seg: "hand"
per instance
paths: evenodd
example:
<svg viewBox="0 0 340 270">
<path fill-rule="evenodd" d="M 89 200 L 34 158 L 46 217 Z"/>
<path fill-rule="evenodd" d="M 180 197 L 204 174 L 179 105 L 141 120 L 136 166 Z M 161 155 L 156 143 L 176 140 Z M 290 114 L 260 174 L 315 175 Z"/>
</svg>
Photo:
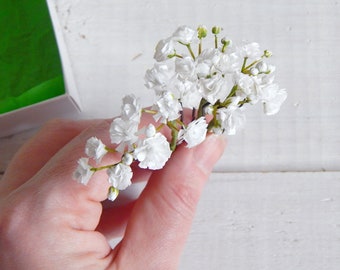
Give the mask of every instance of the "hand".
<svg viewBox="0 0 340 270">
<path fill-rule="evenodd" d="M 73 122 L 75 121 L 55 120 L 45 125 L 38 134 L 25 144 L 13 159 L 0 183 L 0 269 L 35 269 L 66 269 L 176 269 L 186 239 L 189 232 L 195 211 L 203 186 L 211 171 L 213 166 L 223 152 L 225 145 L 224 139 L 215 135 L 208 136 L 205 142 L 189 150 L 182 145 L 176 151 L 162 170 L 153 172 L 139 169 L 136 165 L 133 181 L 149 180 L 138 200 L 122 205 L 116 206 L 116 201 L 111 208 L 103 208 L 102 202 L 106 199 L 108 187 L 105 172 L 97 172 L 86 187 L 72 180 L 72 175 L 79 157 L 83 156 L 84 146 L 87 139 L 92 136 L 108 141 L 109 122 L 96 120 Z M 108 239 L 124 235 L 121 241 L 113 250 L 108 243 Z"/>
</svg>

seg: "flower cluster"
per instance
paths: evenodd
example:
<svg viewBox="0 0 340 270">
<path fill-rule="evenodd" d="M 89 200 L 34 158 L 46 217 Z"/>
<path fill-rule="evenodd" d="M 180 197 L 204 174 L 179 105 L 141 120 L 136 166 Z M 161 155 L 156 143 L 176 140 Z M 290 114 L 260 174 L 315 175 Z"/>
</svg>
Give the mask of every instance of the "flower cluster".
<svg viewBox="0 0 340 270">
<path fill-rule="evenodd" d="M 259 44 L 254 42 L 235 45 L 226 38 L 219 38 L 222 29 L 218 27 L 212 27 L 213 46 L 203 49 L 203 42 L 209 33 L 205 26 L 199 26 L 196 30 L 186 26 L 181 26 L 169 37 L 159 41 L 155 49 L 154 57 L 156 61 L 153 67 L 147 70 L 145 76 L 145 86 L 155 93 L 155 103 L 147 109 L 143 109 L 135 95 L 129 95 L 123 98 L 120 117 L 113 119 L 109 132 L 113 148 L 104 145 L 100 139 L 94 137 L 89 139 L 86 144 L 85 151 L 87 158 L 81 158 L 78 162 L 78 167 L 74 174 L 74 178 L 83 184 L 87 184 L 90 178 L 96 171 L 106 169 L 110 186 L 108 197 L 111 201 L 117 197 L 119 190 L 123 190 L 130 185 L 133 174 L 130 165 L 134 162 L 138 162 L 139 167 L 157 170 L 162 168 L 178 145 L 184 142 L 190 148 L 202 143 L 209 132 L 232 135 L 244 124 L 245 120 L 244 110 L 247 104 L 253 105 L 262 102 L 265 115 L 276 115 L 288 94 L 274 82 L 274 75 L 275 67 L 266 61 L 273 55 L 269 50 L 261 50 Z M 121 153 L 121 160 L 117 163 L 101 167 L 89 166 L 89 157 L 99 163 L 103 156 L 112 152 Z M 154 119 L 153 124 L 141 125 L 142 114 L 151 114 Z M 169 128 L 171 135 L 170 139 L 164 136 L 162 131 Z M 184 115 L 191 111 L 189 122 Z"/>
</svg>

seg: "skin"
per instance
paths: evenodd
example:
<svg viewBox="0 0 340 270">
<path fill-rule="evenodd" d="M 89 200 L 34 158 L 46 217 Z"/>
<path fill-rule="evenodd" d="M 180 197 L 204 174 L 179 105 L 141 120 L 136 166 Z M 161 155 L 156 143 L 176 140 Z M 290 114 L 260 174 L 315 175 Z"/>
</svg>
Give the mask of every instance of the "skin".
<svg viewBox="0 0 340 270">
<path fill-rule="evenodd" d="M 226 144 L 224 138 L 213 135 L 209 135 L 204 143 L 189 150 L 183 145 L 179 146 L 163 169 L 158 171 L 142 170 L 134 166 L 134 181 L 148 181 L 144 190 L 137 200 L 124 204 L 114 203 L 109 207 L 104 207 L 102 202 L 106 199 L 108 186 L 106 172 L 97 172 L 86 187 L 72 180 L 72 174 L 75 169 L 77 159 L 83 156 L 85 141 L 92 136 L 97 136 L 105 143 L 109 143 L 108 132 L 110 122 L 103 120 L 79 121 L 54 120 L 48 123 L 31 139 L 19 151 L 13 159 L 0 183 L 0 269 L 12 269 L 63 269 L 177 269 L 181 253 L 189 232 L 202 189 L 214 165 L 222 154 Z M 110 238 L 123 235 L 121 242 L 113 249 L 107 244 Z M 104 163 L 117 161 L 118 157 L 113 155 L 104 159 Z"/>
</svg>

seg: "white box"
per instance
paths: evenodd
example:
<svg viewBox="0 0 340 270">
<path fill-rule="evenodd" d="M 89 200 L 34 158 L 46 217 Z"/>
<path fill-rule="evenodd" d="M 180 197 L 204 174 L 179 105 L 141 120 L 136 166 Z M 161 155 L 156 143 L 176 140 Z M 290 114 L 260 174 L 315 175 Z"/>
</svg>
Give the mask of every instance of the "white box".
<svg viewBox="0 0 340 270">
<path fill-rule="evenodd" d="M 60 117 L 65 117 L 77 114 L 81 109 L 80 101 L 73 75 L 66 45 L 64 39 L 61 26 L 57 15 L 55 6 L 52 0 L 47 0 L 47 3 L 54 31 L 58 46 L 62 65 L 65 88 L 65 93 L 56 97 L 48 99 L 38 103 L 31 105 L 6 113 L 0 114 L 0 137 L 11 135 L 18 132 L 38 126 L 50 119 Z"/>
</svg>

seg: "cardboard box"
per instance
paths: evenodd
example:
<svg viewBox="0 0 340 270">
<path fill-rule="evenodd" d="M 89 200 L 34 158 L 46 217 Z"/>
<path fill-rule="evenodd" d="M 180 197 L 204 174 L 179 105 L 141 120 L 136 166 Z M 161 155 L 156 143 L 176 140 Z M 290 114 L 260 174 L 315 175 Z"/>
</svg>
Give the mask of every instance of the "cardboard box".
<svg viewBox="0 0 340 270">
<path fill-rule="evenodd" d="M 52 0 L 47 0 L 47 4 L 49 11 L 55 36 L 57 43 L 61 60 L 65 87 L 65 93 L 19 109 L 0 114 L 0 137 L 6 136 L 31 128 L 38 126 L 52 118 L 72 116 L 78 113 L 81 109 L 79 97 L 74 79 L 66 45 L 64 40 L 61 26 L 59 22 L 55 5 Z"/>
</svg>

